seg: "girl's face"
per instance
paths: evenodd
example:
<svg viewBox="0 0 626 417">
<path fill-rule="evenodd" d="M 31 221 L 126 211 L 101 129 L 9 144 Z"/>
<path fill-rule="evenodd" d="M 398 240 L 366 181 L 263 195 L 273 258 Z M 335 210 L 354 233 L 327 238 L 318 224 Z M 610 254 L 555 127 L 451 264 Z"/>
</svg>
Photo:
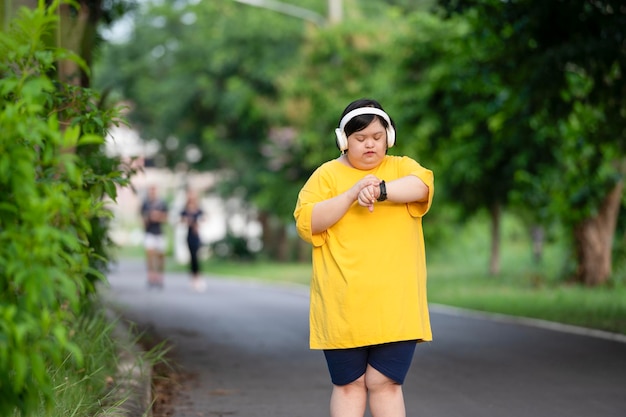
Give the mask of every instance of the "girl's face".
<svg viewBox="0 0 626 417">
<path fill-rule="evenodd" d="M 355 168 L 363 170 L 368 170 L 377 167 L 383 160 L 386 154 L 387 146 L 387 131 L 376 116 L 371 123 L 363 130 L 352 133 L 348 138 L 348 147 L 346 155 L 350 164 Z"/>
</svg>

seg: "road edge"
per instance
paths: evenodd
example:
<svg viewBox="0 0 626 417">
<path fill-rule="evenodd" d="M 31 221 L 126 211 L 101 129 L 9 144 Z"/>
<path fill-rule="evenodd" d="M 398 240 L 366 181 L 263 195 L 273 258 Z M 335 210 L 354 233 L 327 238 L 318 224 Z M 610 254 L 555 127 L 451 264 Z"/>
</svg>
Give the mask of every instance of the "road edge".
<svg viewBox="0 0 626 417">
<path fill-rule="evenodd" d="M 100 414 L 101 417 L 152 417 L 152 364 L 141 359 L 144 351 L 138 343 L 132 337 L 131 329 L 121 316 L 108 308 L 107 315 L 114 326 L 111 336 L 118 342 L 118 355 L 117 372 L 115 378 L 116 387 L 112 393 L 114 406 L 111 410 Z"/>
<path fill-rule="evenodd" d="M 471 317 L 490 320 L 510 324 L 517 324 L 534 327 L 555 331 L 614 341 L 622 343 L 626 343 L 626 335 L 601 330 L 582 327 L 539 319 L 515 316 L 498 313 L 485 312 L 457 307 L 434 303 L 430 303 L 429 306 L 430 311 L 442 314 Z"/>
</svg>

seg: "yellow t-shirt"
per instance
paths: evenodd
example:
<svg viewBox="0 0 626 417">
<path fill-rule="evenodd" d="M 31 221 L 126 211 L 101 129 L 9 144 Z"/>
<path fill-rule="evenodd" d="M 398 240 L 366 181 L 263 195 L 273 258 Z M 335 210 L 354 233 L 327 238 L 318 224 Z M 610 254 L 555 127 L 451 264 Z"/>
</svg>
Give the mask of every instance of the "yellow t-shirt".
<svg viewBox="0 0 626 417">
<path fill-rule="evenodd" d="M 312 260 L 313 266 L 310 303 L 310 348 L 315 349 L 351 348 L 405 340 L 431 341 L 432 337 L 427 301 L 426 286 L 427 277 L 421 217 L 430 209 L 434 192 L 434 174 L 409 157 L 387 156 L 377 168 L 370 170 L 360 170 L 347 166 L 336 160 L 326 162 L 313 173 L 300 192 L 294 213 L 298 234 L 313 246 Z M 344 216 L 335 224 L 320 234 L 311 234 L 311 218 L 314 205 L 346 191 L 367 174 L 372 174 L 388 182 L 409 175 L 418 176 L 429 188 L 428 202 L 403 204 L 387 201 L 375 203 L 373 212 L 355 202 Z"/>
</svg>

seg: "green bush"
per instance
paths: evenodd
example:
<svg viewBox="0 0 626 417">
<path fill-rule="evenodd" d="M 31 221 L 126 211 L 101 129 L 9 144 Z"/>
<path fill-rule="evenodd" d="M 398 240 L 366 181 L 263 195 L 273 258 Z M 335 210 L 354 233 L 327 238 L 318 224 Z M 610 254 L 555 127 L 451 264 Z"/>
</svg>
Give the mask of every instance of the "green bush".
<svg viewBox="0 0 626 417">
<path fill-rule="evenodd" d="M 54 32 L 56 21 L 54 10 L 46 9 L 41 1 L 39 9 L 22 9 L 7 31 L 0 33 L 0 193 L 0 397 L 0 415 L 33 415 L 43 404 L 50 408 L 54 392 L 53 378 L 47 370 L 71 362 L 78 370 L 83 364 L 84 353 L 76 342 L 76 330 L 83 307 L 107 263 L 106 242 L 107 219 L 111 216 L 105 205 L 105 197 L 115 198 L 116 184 L 125 184 L 128 178 L 118 170 L 119 162 L 105 157 L 103 147 L 106 128 L 112 123 L 115 113 L 96 109 L 97 95 L 90 90 L 62 84 L 54 79 L 56 63 L 61 59 L 78 59 L 66 51 L 49 47 L 46 42 Z"/>
</svg>

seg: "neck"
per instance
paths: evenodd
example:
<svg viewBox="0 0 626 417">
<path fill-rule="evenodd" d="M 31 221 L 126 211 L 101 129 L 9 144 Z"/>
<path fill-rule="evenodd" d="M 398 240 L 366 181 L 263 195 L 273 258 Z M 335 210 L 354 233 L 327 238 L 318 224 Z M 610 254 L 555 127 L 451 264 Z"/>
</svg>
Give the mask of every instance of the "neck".
<svg viewBox="0 0 626 417">
<path fill-rule="evenodd" d="M 354 167 L 351 163 L 346 153 L 344 152 L 339 158 L 340 162 L 344 163 L 343 164 L 348 166 L 354 168 Z"/>
</svg>

